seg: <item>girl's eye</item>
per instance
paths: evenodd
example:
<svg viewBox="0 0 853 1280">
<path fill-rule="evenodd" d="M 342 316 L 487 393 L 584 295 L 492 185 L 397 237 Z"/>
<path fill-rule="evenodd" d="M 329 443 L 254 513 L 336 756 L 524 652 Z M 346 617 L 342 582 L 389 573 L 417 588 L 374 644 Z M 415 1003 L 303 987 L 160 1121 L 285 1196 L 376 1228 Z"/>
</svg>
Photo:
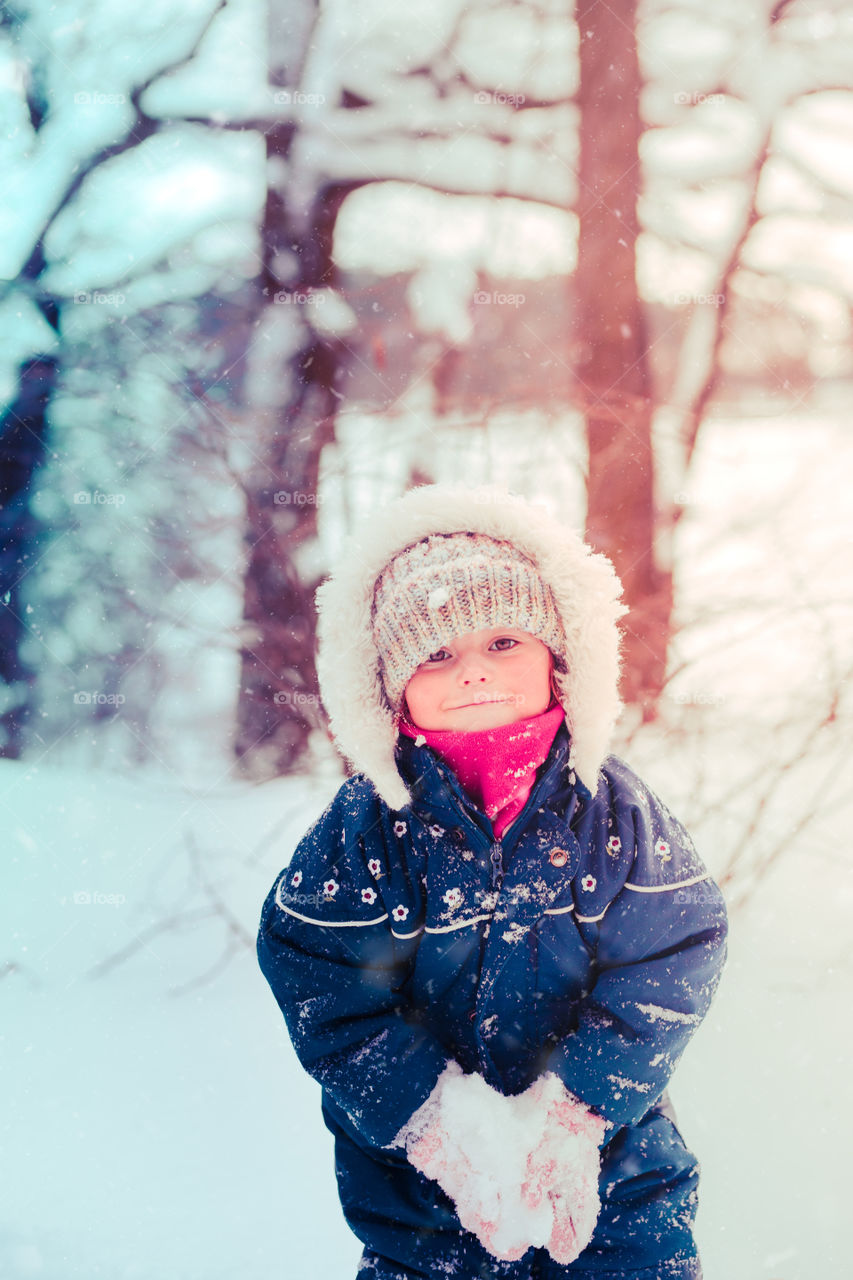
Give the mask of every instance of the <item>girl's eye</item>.
<svg viewBox="0 0 853 1280">
<path fill-rule="evenodd" d="M 505 642 L 514 647 L 519 643 L 514 637 L 498 637 L 493 641 L 493 645 L 504 644 Z"/>
<path fill-rule="evenodd" d="M 447 654 L 446 650 L 442 649 L 429 655 L 426 661 L 428 663 L 434 663 L 440 661 L 443 655 Z"/>
</svg>

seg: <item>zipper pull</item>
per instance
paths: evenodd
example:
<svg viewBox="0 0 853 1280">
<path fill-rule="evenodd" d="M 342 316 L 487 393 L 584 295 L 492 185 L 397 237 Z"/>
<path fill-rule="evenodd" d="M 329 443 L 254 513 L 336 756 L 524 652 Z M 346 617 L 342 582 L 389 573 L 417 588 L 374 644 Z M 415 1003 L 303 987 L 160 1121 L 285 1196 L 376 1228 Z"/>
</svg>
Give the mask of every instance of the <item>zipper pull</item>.
<svg viewBox="0 0 853 1280">
<path fill-rule="evenodd" d="M 504 875 L 504 870 L 502 856 L 502 846 L 499 840 L 492 844 L 490 853 L 491 867 L 491 889 L 499 889 Z"/>
</svg>

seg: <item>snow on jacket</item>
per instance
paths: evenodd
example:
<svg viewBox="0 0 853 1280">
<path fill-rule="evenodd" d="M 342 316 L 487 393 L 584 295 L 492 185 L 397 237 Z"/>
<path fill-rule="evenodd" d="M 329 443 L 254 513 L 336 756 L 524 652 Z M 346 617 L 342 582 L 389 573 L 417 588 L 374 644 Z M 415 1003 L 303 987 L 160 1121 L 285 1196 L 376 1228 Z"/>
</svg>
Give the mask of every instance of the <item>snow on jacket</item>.
<svg viewBox="0 0 853 1280">
<path fill-rule="evenodd" d="M 527 504 L 476 501 L 442 488 L 443 505 L 415 491 L 387 509 L 371 531 L 372 557 L 361 542 L 352 561 L 318 591 L 327 675 L 337 646 L 333 700 L 341 750 L 371 761 L 372 775 L 362 770 L 346 781 L 273 885 L 262 910 L 258 960 L 283 1013 L 300 1062 L 323 1086 L 323 1117 L 335 1137 L 339 1191 L 347 1221 L 371 1251 L 420 1270 L 474 1275 L 450 1200 L 388 1144 L 430 1094 L 450 1058 L 506 1093 L 518 1093 L 545 1071 L 555 1071 L 569 1091 L 609 1121 L 602 1151 L 601 1210 L 593 1239 L 575 1263 L 563 1268 L 544 1255 L 538 1274 L 552 1276 L 682 1277 L 695 1274 L 692 1235 L 698 1168 L 673 1122 L 665 1091 L 673 1070 L 713 997 L 725 954 L 726 916 L 723 900 L 683 827 L 625 762 L 600 753 L 614 715 L 618 606 L 610 564 Z M 449 768 L 429 747 L 401 735 L 383 755 L 384 707 L 369 678 L 375 662 L 363 640 L 364 593 L 391 554 L 434 529 L 474 528 L 511 539 L 536 561 L 563 614 L 574 716 L 561 726 L 523 809 L 500 840 Z M 346 687 L 361 691 L 360 718 L 347 706 Z M 527 512 L 527 541 L 518 539 Z"/>
</svg>

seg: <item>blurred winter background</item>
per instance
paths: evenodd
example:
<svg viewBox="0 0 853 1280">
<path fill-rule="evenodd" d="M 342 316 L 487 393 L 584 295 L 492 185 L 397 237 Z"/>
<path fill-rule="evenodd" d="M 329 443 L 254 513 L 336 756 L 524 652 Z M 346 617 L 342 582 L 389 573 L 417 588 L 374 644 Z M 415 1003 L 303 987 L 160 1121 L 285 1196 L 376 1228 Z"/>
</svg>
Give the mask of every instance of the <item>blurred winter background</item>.
<svg viewBox="0 0 853 1280">
<path fill-rule="evenodd" d="M 354 518 L 425 480 L 498 481 L 539 500 L 615 559 L 628 596 L 626 707 L 617 746 L 692 829 L 732 908 L 731 957 L 723 986 L 673 1081 L 681 1128 L 704 1168 L 698 1235 L 709 1280 L 847 1280 L 853 1256 L 846 1220 L 850 1107 L 853 546 L 850 410 L 853 385 L 853 8 L 842 0 L 560 4 L 549 0 L 145 0 L 9 0 L 0 7 L 0 435 L 3 550 L 0 559 L 0 791 L 3 843 L 1 1276 L 19 1280 L 290 1280 L 351 1278 L 360 1249 L 340 1217 L 317 1087 L 301 1072 L 253 953 L 260 905 L 273 879 L 343 776 L 327 740 L 313 672 L 313 594 Z"/>
</svg>

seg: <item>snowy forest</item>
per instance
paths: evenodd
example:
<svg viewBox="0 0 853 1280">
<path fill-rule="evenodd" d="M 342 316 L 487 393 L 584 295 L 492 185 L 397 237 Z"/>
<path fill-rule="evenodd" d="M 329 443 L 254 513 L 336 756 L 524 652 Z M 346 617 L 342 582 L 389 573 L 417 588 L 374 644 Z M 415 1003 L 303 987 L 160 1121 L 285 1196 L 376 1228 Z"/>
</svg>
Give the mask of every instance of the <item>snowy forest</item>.
<svg viewBox="0 0 853 1280">
<path fill-rule="evenodd" d="M 841 1203 L 850 1126 L 851 859 L 837 839 L 853 822 L 853 527 L 844 495 L 853 483 L 853 6 L 841 0 L 577 0 L 147 0 L 5 0 L 0 6 L 0 505 L 0 792 L 3 808 L 3 1196 L 0 1273 L 12 1280 L 222 1280 L 354 1276 L 361 1247 L 341 1219 L 317 1085 L 302 1072 L 254 956 L 258 914 L 269 884 L 346 775 L 331 744 L 316 678 L 314 596 L 354 522 L 420 483 L 497 483 L 537 501 L 612 559 L 626 589 L 624 708 L 615 745 L 687 826 L 727 899 L 732 927 L 724 982 L 671 1085 L 681 1128 L 703 1167 L 697 1235 L 708 1280 L 846 1280 L 853 1260 Z"/>
</svg>

